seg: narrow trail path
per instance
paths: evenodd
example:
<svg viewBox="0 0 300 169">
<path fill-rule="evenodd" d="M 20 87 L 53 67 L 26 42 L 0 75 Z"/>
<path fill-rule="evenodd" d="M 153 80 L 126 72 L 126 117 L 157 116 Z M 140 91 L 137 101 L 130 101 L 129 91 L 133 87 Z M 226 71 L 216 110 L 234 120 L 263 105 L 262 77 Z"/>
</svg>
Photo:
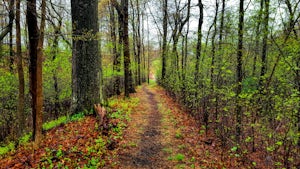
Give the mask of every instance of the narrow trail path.
<svg viewBox="0 0 300 169">
<path fill-rule="evenodd" d="M 227 168 L 246 168 L 239 165 L 236 160 L 232 160 L 223 152 L 219 143 L 212 134 L 205 135 L 204 129 L 201 128 L 191 116 L 183 112 L 180 106 L 174 102 L 174 100 L 167 95 L 164 89 L 156 85 L 147 85 L 145 84 L 138 88 L 136 93 L 131 96 L 139 99 L 139 103 L 137 107 L 133 109 L 130 115 L 131 121 L 127 124 L 127 128 L 124 132 L 124 137 L 120 143 L 114 168 L 127 169 L 171 169 L 182 168 L 186 169 L 193 168 L 214 168 L 218 169 Z M 207 142 L 209 139 L 209 145 Z"/>
<path fill-rule="evenodd" d="M 182 168 L 195 168 L 195 158 L 192 151 L 196 150 L 193 144 L 197 144 L 194 140 L 186 145 L 184 142 L 184 126 L 179 122 L 185 119 L 176 116 L 177 108 L 171 100 L 166 94 L 162 88 L 155 86 L 144 85 L 138 89 L 136 94 L 133 97 L 139 98 L 139 104 L 132 112 L 130 116 L 131 120 L 128 125 L 128 127 L 125 131 L 123 140 L 120 144 L 120 148 L 118 154 L 118 160 L 116 168 L 127 169 L 159 169 Z M 197 133 L 197 132 L 195 127 L 192 133 Z M 167 101 L 171 101 L 169 106 Z"/>
<path fill-rule="evenodd" d="M 158 103 L 152 91 L 151 91 L 145 86 L 143 86 L 140 94 L 144 95 L 140 100 L 139 107 L 135 110 L 141 110 L 133 113 L 131 121 L 135 123 L 135 125 L 129 127 L 136 128 L 132 130 L 128 129 L 125 135 L 125 140 L 130 142 L 130 146 L 125 148 L 119 155 L 120 165 L 121 168 L 163 168 L 164 165 L 162 148 L 163 148 L 162 141 L 162 135 L 161 131 L 162 127 L 161 118 L 162 120 L 162 115 L 158 109 Z M 134 131 L 138 130 L 137 134 L 130 131 Z"/>
</svg>

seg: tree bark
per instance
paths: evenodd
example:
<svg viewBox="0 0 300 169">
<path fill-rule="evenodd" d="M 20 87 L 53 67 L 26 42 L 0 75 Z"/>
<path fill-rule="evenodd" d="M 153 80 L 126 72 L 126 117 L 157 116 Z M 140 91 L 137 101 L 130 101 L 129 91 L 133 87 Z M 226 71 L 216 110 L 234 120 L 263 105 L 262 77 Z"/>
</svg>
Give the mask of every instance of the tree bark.
<svg viewBox="0 0 300 169">
<path fill-rule="evenodd" d="M 255 48 L 254 52 L 255 51 L 253 63 L 252 72 L 252 76 L 254 77 L 256 72 L 256 68 L 257 56 L 260 50 L 259 49 L 260 33 L 261 33 L 260 31 L 262 16 L 264 4 L 263 1 L 265 0 L 261 0 L 260 3 L 260 7 L 257 21 L 258 21 L 256 26 L 255 33 L 256 37 L 255 38 Z"/>
<path fill-rule="evenodd" d="M 21 47 L 21 37 L 20 18 L 20 0 L 16 0 L 16 20 L 15 18 L 16 26 L 16 48 L 17 64 L 17 68 L 19 85 L 18 92 L 19 90 L 18 97 L 18 117 L 17 124 L 18 136 L 20 136 L 23 134 L 25 126 L 25 117 L 24 113 L 25 101 L 25 87 L 24 76 L 23 63 Z"/>
<path fill-rule="evenodd" d="M 168 20 L 168 0 L 164 0 L 163 3 L 163 34 L 162 51 L 162 81 L 165 79 L 166 73 L 166 67 L 167 51 L 167 30 L 168 22 L 167 24 Z"/>
<path fill-rule="evenodd" d="M 270 1 L 268 0 L 264 0 L 265 9 L 264 14 L 263 25 L 264 23 L 263 31 L 263 35 L 262 52 L 261 59 L 262 63 L 260 75 L 259 85 L 260 89 L 260 93 L 263 93 L 263 84 L 265 77 L 267 66 L 267 43 L 269 28 L 268 30 L 269 24 L 268 26 L 269 20 L 269 7 Z"/>
<path fill-rule="evenodd" d="M 214 84 L 215 78 L 214 80 L 215 63 L 216 47 L 215 40 L 217 32 L 217 22 L 218 14 L 219 4 L 218 0 L 215 1 L 216 6 L 215 10 L 215 14 L 213 22 L 214 31 L 213 31 L 211 43 L 212 45 L 212 50 L 211 63 L 210 72 L 211 84 L 210 84 L 212 95 L 214 92 Z"/>
<path fill-rule="evenodd" d="M 237 76 L 236 81 L 237 88 L 236 89 L 236 107 L 235 111 L 236 115 L 236 141 L 239 145 L 240 141 L 241 132 L 242 122 L 242 107 L 239 102 L 239 96 L 242 90 L 242 86 L 243 76 L 242 67 L 243 47 L 243 41 L 244 21 L 244 0 L 240 0 L 239 7 L 239 14 L 238 33 L 238 38 L 237 57 L 237 63 L 236 72 Z"/>
<path fill-rule="evenodd" d="M 72 102 L 71 109 L 72 113 L 75 113 L 85 111 L 91 111 L 94 104 L 100 102 L 100 80 L 99 76 L 100 72 L 100 59 L 98 49 L 98 41 L 97 34 L 99 29 L 98 22 L 98 0 L 88 0 L 84 1 L 78 0 L 71 0 L 72 23 L 73 29 L 72 35 L 73 37 L 72 62 Z"/>
<path fill-rule="evenodd" d="M 134 93 L 135 91 L 133 84 L 132 73 L 130 66 L 131 67 L 130 51 L 128 31 L 128 16 L 129 18 L 128 11 L 128 0 L 124 0 L 123 2 L 122 0 L 123 18 L 124 18 L 123 22 L 123 28 L 124 32 L 123 37 L 123 41 L 124 59 L 124 64 L 125 82 L 125 97 L 129 97 L 130 92 L 131 93 Z"/>
<path fill-rule="evenodd" d="M 27 23 L 28 27 L 29 45 L 30 64 L 29 68 L 30 78 L 30 92 L 32 97 L 32 101 L 31 105 L 32 105 L 33 127 L 33 136 L 36 146 L 37 144 L 38 146 L 42 139 L 42 109 L 43 105 L 42 80 L 42 57 L 38 54 L 39 32 L 37 23 L 36 0 L 27 0 Z"/>
<path fill-rule="evenodd" d="M 199 83 L 200 77 L 199 73 L 200 65 L 200 61 L 202 49 L 202 35 L 203 37 L 202 33 L 203 17 L 203 7 L 202 0 L 198 0 L 199 9 L 200 13 L 198 21 L 197 39 L 196 54 L 196 63 L 195 70 L 196 68 L 195 73 L 195 82 L 196 84 Z"/>
<path fill-rule="evenodd" d="M 116 74 L 114 84 L 114 93 L 118 95 L 121 93 L 120 88 L 120 73 L 121 69 L 120 54 L 117 49 L 117 36 L 115 32 L 116 30 L 115 14 L 114 9 L 112 4 L 111 3 L 109 8 L 110 12 L 110 24 L 111 34 L 110 34 L 113 47 L 113 51 L 112 49 L 113 55 L 113 70 L 115 73 Z"/>
</svg>

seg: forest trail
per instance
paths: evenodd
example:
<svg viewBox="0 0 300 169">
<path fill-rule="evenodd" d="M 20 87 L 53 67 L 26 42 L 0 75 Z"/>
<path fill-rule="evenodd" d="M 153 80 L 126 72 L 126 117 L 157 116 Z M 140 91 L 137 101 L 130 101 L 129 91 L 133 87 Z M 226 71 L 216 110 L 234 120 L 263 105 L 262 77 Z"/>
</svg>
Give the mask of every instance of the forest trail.
<svg viewBox="0 0 300 169">
<path fill-rule="evenodd" d="M 215 140 L 208 136 L 204 136 L 203 132 L 199 131 L 196 121 L 190 116 L 182 111 L 179 105 L 175 103 L 173 99 L 169 97 L 163 89 L 155 85 L 142 85 L 133 96 L 139 98 L 139 103 L 137 107 L 133 109 L 130 116 L 131 120 L 128 124 L 128 126 L 124 133 L 124 138 L 119 144 L 118 158 L 117 158 L 115 163 L 118 164 L 113 168 L 130 169 L 159 169 L 182 168 L 219 168 L 231 166 L 236 166 L 236 161 L 222 161 L 220 154 L 222 154 Z M 205 143 L 208 138 L 211 143 Z"/>
<path fill-rule="evenodd" d="M 205 135 L 204 129 L 196 123 L 195 119 L 183 111 L 181 107 L 167 94 L 165 90 L 157 85 L 153 84 L 147 85 L 145 84 L 137 88 L 137 92 L 131 95 L 131 99 L 123 99 L 123 97 L 116 97 L 112 106 L 119 115 L 112 116 L 110 123 L 114 126 L 105 134 L 98 129 L 96 118 L 92 116 L 85 117 L 81 117 L 77 120 L 58 126 L 46 132 L 43 141 L 38 149 L 33 150 L 30 142 L 9 153 L 6 157 L 0 158 L 0 168 L 6 169 L 11 168 L 86 168 L 129 169 L 162 169 L 185 168 L 237 168 L 250 168 L 242 166 L 235 158 L 230 158 L 228 152 L 224 152 L 221 147 L 219 141 L 211 134 Z"/>
<path fill-rule="evenodd" d="M 119 157 L 119 166 L 122 168 L 164 168 L 166 161 L 162 160 L 164 155 L 162 151 L 163 146 L 162 143 L 163 136 L 161 132 L 162 130 L 162 115 L 158 109 L 158 103 L 153 92 L 148 89 L 150 88 L 143 86 L 140 94 L 144 96 L 140 98 L 140 102 L 136 110 L 141 110 L 133 113 L 131 117 L 131 123 L 125 135 L 125 140 L 132 145 L 121 150 Z M 131 132 L 135 130 L 137 132 Z"/>
</svg>

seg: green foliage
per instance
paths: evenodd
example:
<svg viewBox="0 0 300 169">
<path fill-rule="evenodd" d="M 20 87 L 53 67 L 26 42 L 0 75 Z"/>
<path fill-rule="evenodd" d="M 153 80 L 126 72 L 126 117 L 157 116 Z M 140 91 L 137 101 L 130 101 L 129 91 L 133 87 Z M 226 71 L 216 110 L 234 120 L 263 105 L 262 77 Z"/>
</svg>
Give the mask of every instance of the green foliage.
<svg viewBox="0 0 300 169">
<path fill-rule="evenodd" d="M 0 147 L 0 155 L 4 155 L 9 152 L 13 150 L 14 150 L 15 146 L 16 145 L 12 142 L 9 143 L 9 144 L 3 147 Z"/>
<path fill-rule="evenodd" d="M 185 159 L 185 155 L 184 155 L 180 153 L 177 154 L 173 156 L 171 156 L 167 159 L 170 160 L 179 161 L 183 161 Z"/>
<path fill-rule="evenodd" d="M 80 112 L 80 113 L 75 114 L 71 116 L 70 120 L 73 121 L 77 121 L 83 119 L 85 117 L 85 113 L 84 112 Z"/>
<path fill-rule="evenodd" d="M 67 121 L 67 116 L 64 116 L 60 117 L 56 120 L 50 121 L 43 124 L 43 130 L 48 130 L 58 126 L 62 124 L 65 124 Z"/>
<path fill-rule="evenodd" d="M 24 144 L 29 142 L 32 137 L 32 132 L 30 132 L 24 135 L 24 136 L 19 139 L 19 144 L 23 145 Z"/>
</svg>

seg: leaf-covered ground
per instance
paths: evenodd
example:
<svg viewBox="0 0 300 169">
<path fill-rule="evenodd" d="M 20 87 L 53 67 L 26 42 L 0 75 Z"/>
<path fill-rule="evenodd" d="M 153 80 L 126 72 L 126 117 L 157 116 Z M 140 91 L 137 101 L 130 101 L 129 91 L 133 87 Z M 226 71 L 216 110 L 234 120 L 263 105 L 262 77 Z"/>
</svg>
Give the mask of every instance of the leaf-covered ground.
<svg viewBox="0 0 300 169">
<path fill-rule="evenodd" d="M 250 163 L 243 163 L 243 160 L 235 157 L 233 152 L 222 149 L 219 142 L 211 133 L 205 134 L 204 129 L 201 128 L 192 117 L 182 111 L 179 106 L 167 95 L 163 89 L 155 85 L 143 85 L 137 89 L 137 93 L 131 95 L 131 99 L 124 99 L 121 97 L 116 97 L 110 100 L 109 128 L 107 132 L 103 132 L 99 129 L 96 118 L 90 116 L 82 118 L 54 128 L 46 132 L 44 139 L 39 149 L 34 150 L 30 142 L 18 148 L 0 159 L 0 168 L 122 168 L 126 169 L 137 168 L 206 168 L 210 169 L 215 168 L 256 168 Z"/>
</svg>

